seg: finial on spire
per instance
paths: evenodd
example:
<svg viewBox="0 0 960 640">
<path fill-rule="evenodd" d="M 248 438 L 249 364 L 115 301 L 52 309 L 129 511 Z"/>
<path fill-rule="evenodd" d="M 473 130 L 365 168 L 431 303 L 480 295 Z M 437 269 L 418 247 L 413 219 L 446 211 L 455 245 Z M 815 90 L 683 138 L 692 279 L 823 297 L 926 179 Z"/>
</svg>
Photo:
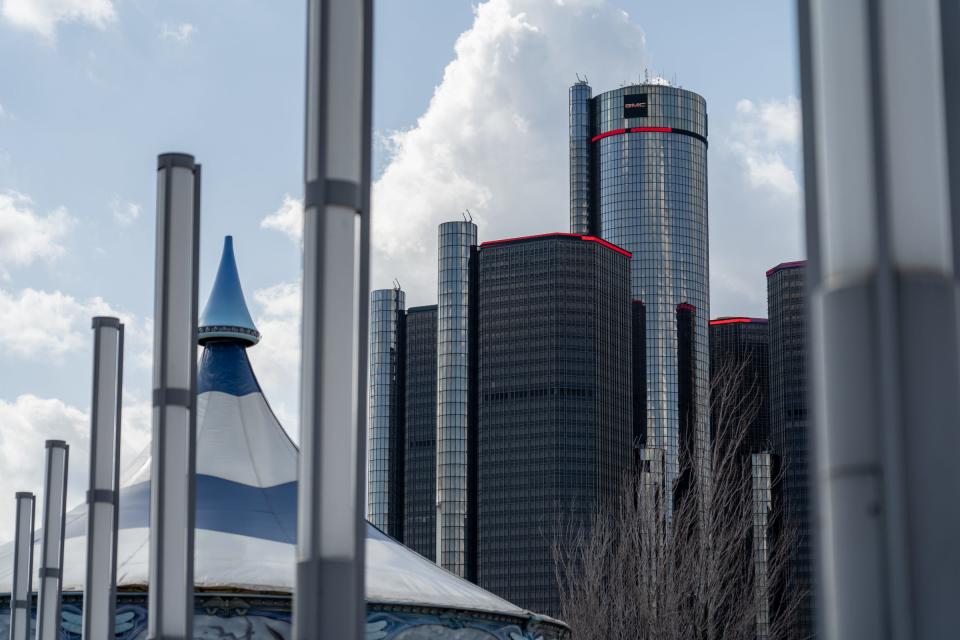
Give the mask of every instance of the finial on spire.
<svg viewBox="0 0 960 640">
<path fill-rule="evenodd" d="M 233 237 L 228 235 L 225 239 L 220 263 L 208 301 L 199 321 L 198 334 L 198 342 L 203 345 L 208 341 L 216 339 L 222 340 L 231 339 L 245 343 L 245 347 L 259 343 L 260 335 L 255 326 L 246 305 L 237 269 L 233 248 Z"/>
</svg>

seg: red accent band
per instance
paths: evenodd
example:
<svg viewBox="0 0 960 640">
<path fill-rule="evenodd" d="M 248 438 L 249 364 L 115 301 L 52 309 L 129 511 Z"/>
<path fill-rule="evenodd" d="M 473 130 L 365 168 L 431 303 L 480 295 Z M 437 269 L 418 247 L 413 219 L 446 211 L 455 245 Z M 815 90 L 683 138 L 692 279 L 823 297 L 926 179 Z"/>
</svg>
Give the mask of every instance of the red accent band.
<svg viewBox="0 0 960 640">
<path fill-rule="evenodd" d="M 679 311 L 685 311 L 696 312 L 696 307 L 689 303 L 684 302 L 677 305 L 676 309 Z"/>
<path fill-rule="evenodd" d="M 673 129 L 668 127 L 636 127 L 629 129 L 629 133 L 657 132 L 664 133 L 669 133 L 673 132 Z M 590 142 L 595 142 L 599 140 L 610 136 L 624 134 L 628 132 L 628 129 L 615 129 L 600 134 L 592 138 Z"/>
<path fill-rule="evenodd" d="M 605 132 L 593 137 L 590 142 L 596 142 L 596 141 L 610 136 L 623 134 L 628 131 L 625 129 L 616 129 Z"/>
<path fill-rule="evenodd" d="M 601 245 L 629 258 L 632 258 L 632 253 L 598 237 L 578 234 L 559 232 L 539 234 L 487 241 L 480 244 L 481 248 L 493 245 L 503 244 L 518 241 L 554 237 L 563 237 L 578 238 L 584 241 L 595 242 Z"/>
<path fill-rule="evenodd" d="M 768 321 L 764 318 L 734 317 L 724 317 L 709 321 L 710 326 L 726 325 L 730 324 L 759 323 L 766 324 Z"/>
</svg>

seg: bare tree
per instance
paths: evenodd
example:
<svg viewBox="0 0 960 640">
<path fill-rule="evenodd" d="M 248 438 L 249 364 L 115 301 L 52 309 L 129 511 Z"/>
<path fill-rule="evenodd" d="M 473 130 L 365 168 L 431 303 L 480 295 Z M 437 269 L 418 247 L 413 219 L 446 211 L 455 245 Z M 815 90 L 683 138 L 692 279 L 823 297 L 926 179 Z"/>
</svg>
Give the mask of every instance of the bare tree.
<svg viewBox="0 0 960 640">
<path fill-rule="evenodd" d="M 663 487 L 662 465 L 655 452 L 646 452 L 634 473 L 625 481 L 619 495 L 599 508 L 587 524 L 571 519 L 558 525 L 553 551 L 555 571 L 561 593 L 562 617 L 571 627 L 573 640 L 794 640 L 793 629 L 800 594 L 788 591 L 786 573 L 792 536 L 781 527 L 780 508 L 772 499 L 771 487 L 782 472 L 770 464 L 771 456 L 754 456 L 744 442 L 758 406 L 758 393 L 743 393 L 744 366 L 713 378 L 720 381 L 712 390 L 713 445 L 707 453 L 710 477 L 680 472 L 688 481 L 680 495 Z"/>
</svg>

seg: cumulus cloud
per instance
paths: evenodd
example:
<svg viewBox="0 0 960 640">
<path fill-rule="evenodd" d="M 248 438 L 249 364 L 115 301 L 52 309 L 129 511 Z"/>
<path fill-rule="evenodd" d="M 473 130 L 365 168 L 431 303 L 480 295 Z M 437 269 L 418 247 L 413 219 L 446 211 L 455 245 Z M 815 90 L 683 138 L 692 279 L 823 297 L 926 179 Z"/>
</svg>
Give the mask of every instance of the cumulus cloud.
<svg viewBox="0 0 960 640">
<path fill-rule="evenodd" d="M 280 207 L 261 221 L 261 228 L 279 231 L 294 240 L 300 241 L 302 234 L 303 201 L 288 194 L 284 194 Z"/>
<path fill-rule="evenodd" d="M 77 408 L 54 398 L 42 398 L 26 393 L 11 401 L 0 399 L 0 460 L 5 487 L 11 491 L 30 491 L 36 494 L 38 519 L 42 502 L 44 463 L 44 441 L 48 439 L 64 439 L 70 446 L 67 505 L 69 509 L 82 502 L 89 480 L 88 472 L 89 450 L 89 411 Z M 145 402 L 130 402 L 125 400 L 122 416 L 122 441 L 121 464 L 125 465 L 149 443 L 150 425 L 150 405 Z M 2 500 L 0 504 L 0 543 L 13 537 L 14 514 L 14 500 Z"/>
<path fill-rule="evenodd" d="M 646 64 L 644 33 L 628 14 L 604 0 L 571 0 L 548 2 L 541 0 L 490 0 L 476 6 L 472 25 L 458 39 L 452 56 L 426 110 L 411 129 L 382 133 L 389 161 L 373 188 L 373 287 L 388 286 L 395 276 L 404 283 L 410 304 L 430 303 L 436 296 L 436 227 L 440 222 L 459 218 L 469 208 L 480 228 L 481 240 L 525 233 L 567 230 L 568 224 L 567 172 L 567 90 L 579 73 L 588 75 L 599 92 L 639 77 Z M 298 237 L 299 223 L 294 200 L 286 197 L 280 210 L 264 220 L 263 226 Z"/>
<path fill-rule="evenodd" d="M 9 268 L 26 266 L 37 260 L 53 260 L 61 256 L 64 251 L 62 241 L 69 230 L 75 223 L 75 219 L 62 206 L 43 216 L 35 210 L 33 201 L 26 195 L 14 191 L 0 192 L 0 277 L 9 278 Z"/>
<path fill-rule="evenodd" d="M 4 0 L 0 12 L 6 20 L 17 27 L 36 32 L 46 38 L 51 39 L 55 37 L 57 22 L 82 22 L 101 29 L 117 18 L 112 0 Z"/>
<path fill-rule="evenodd" d="M 110 208 L 114 219 L 116 223 L 122 226 L 129 226 L 140 217 L 142 210 L 141 205 L 133 202 L 126 202 L 121 200 L 118 196 L 114 196 L 110 203 Z"/>
<path fill-rule="evenodd" d="M 301 289 L 299 282 L 279 284 L 255 291 L 253 295 L 256 324 L 263 337 L 260 343 L 248 351 L 252 364 L 266 396 L 284 428 L 296 440 L 298 432 L 298 411 L 300 345 Z"/>
<path fill-rule="evenodd" d="M 5 319 L 0 325 L 0 353 L 25 359 L 47 357 L 57 360 L 68 354 L 89 349 L 91 344 L 90 319 L 95 316 L 118 316 L 125 325 L 125 349 L 137 366 L 149 366 L 150 359 L 152 324 L 116 310 L 99 296 L 83 301 L 58 291 L 48 292 L 27 288 L 16 293 L 0 289 L 0 317 Z"/>
<path fill-rule="evenodd" d="M 741 99 L 736 106 L 737 117 L 734 124 L 731 148 L 738 155 L 750 187 L 765 189 L 794 199 L 799 193 L 799 186 L 795 173 L 788 163 L 787 156 L 796 153 L 800 130 L 799 102 L 796 98 L 790 97 L 784 100 L 769 100 L 758 104 L 748 99 Z"/>
<path fill-rule="evenodd" d="M 171 40 L 182 43 L 189 41 L 196 31 L 195 25 L 188 23 L 182 23 L 174 25 L 165 23 L 161 25 L 160 34 L 160 39 Z"/>
<path fill-rule="evenodd" d="M 797 177 L 799 157 L 800 119 L 798 99 L 792 97 L 759 101 L 744 99 L 737 102 L 733 121 L 719 124 L 710 167 L 711 309 L 713 315 L 767 315 L 765 270 L 779 263 L 803 258 L 801 188 Z"/>
</svg>

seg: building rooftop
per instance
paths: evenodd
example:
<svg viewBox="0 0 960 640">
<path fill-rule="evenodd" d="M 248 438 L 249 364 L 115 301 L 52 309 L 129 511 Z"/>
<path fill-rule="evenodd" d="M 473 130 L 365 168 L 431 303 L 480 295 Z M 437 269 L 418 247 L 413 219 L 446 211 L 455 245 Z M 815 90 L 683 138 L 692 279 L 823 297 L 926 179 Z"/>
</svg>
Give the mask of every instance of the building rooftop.
<svg viewBox="0 0 960 640">
<path fill-rule="evenodd" d="M 766 278 L 782 270 L 805 267 L 808 261 L 804 260 L 798 260 L 800 261 L 784 262 L 779 264 L 771 268 L 766 271 Z"/>
<path fill-rule="evenodd" d="M 551 238 L 562 238 L 579 239 L 583 241 L 594 242 L 632 259 L 632 253 L 614 244 L 595 236 L 560 232 L 540 234 L 508 238 L 488 241 L 481 243 L 481 248 L 512 243 Z"/>
</svg>

